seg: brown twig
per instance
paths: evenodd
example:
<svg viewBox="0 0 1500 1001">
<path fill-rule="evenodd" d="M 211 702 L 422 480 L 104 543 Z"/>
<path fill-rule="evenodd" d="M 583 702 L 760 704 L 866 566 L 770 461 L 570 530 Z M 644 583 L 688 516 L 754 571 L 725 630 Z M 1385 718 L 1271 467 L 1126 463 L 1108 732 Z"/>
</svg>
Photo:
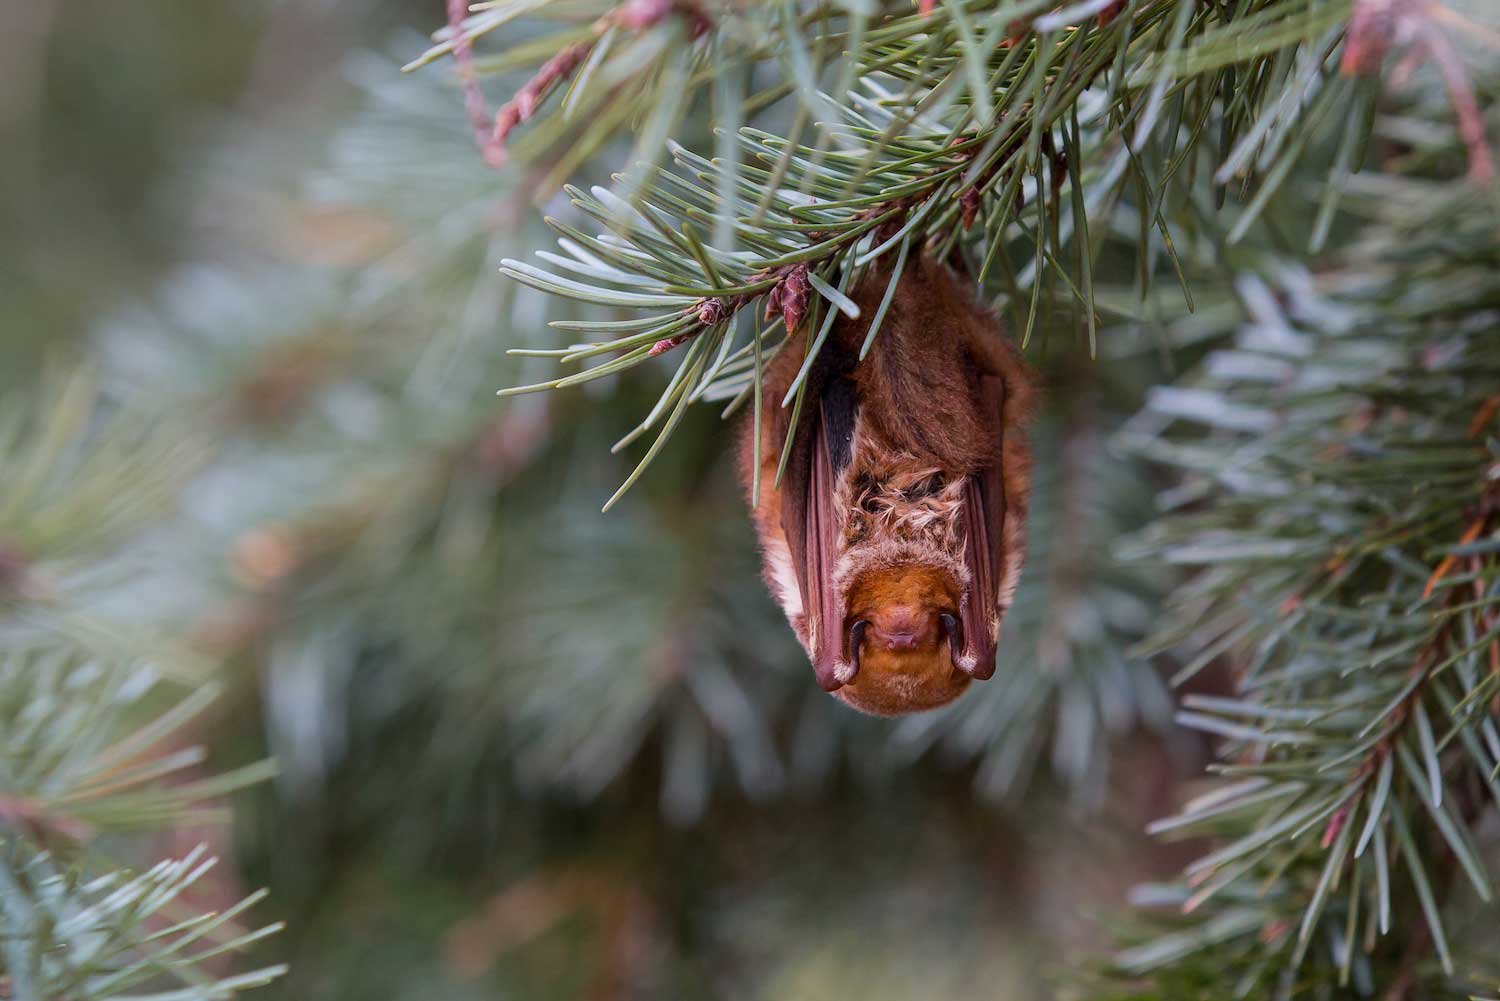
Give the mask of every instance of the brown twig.
<svg viewBox="0 0 1500 1001">
<path fill-rule="evenodd" d="M 783 318 L 788 332 L 796 332 L 806 315 L 811 296 L 808 263 L 786 265 L 751 276 L 754 283 L 773 277 L 777 281 L 766 294 L 765 318 L 768 322 L 779 315 Z M 658 341 L 649 352 L 653 356 L 667 352 L 691 340 L 704 330 L 724 321 L 760 294 L 743 293 L 725 298 L 705 298 L 687 308 L 686 312 L 697 312 L 702 326 Z M 889 239 L 904 225 L 912 210 L 934 197 L 942 186 L 937 185 L 927 191 L 893 198 L 862 209 L 850 218 L 855 224 L 889 216 L 873 233 L 876 244 Z M 998 176 L 1003 176 L 1006 166 L 1021 147 L 1021 130 L 1015 130 L 1016 142 L 1003 147 L 996 158 L 960 195 L 960 210 L 965 230 L 971 224 L 979 209 L 983 190 Z M 962 161 L 972 161 L 978 154 L 978 146 L 955 151 Z M 829 240 L 832 234 L 812 231 L 807 238 L 811 245 Z M 928 176 L 937 176 L 954 165 L 950 164 L 929 172 Z M 1065 160 L 1061 167 L 1053 159 L 1054 181 L 1058 170 L 1066 171 Z M 972 141 L 977 137 L 971 135 L 954 140 L 959 144 Z"/>
<path fill-rule="evenodd" d="M 475 135 L 476 143 L 488 165 L 498 168 L 504 161 L 503 150 L 496 147 L 492 140 L 488 114 L 473 64 L 472 43 L 464 31 L 463 24 L 468 12 L 468 0 L 447 0 L 447 20 L 449 32 L 454 37 L 453 52 L 464 93 L 465 107 Z"/>
<path fill-rule="evenodd" d="M 1421 698 L 1427 677 L 1441 661 L 1441 654 L 1459 618 L 1450 615 L 1444 618 L 1431 639 L 1416 657 L 1411 670 L 1414 680 L 1410 693 L 1393 708 L 1381 738 L 1356 771 L 1343 804 L 1330 819 L 1322 838 L 1322 847 L 1328 848 L 1352 812 L 1365 787 L 1394 749 L 1396 740 L 1410 719 L 1413 708 Z M 1459 538 L 1459 546 L 1473 541 L 1492 524 L 1500 510 L 1500 486 L 1492 486 L 1485 490 L 1477 506 L 1471 513 L 1472 519 Z M 1429 598 L 1446 575 L 1457 564 L 1459 557 L 1450 553 L 1440 561 L 1424 587 L 1423 599 Z M 1469 438 L 1476 437 L 1495 409 L 1493 395 L 1480 405 L 1469 427 Z M 1500 648 L 1492 642 L 1490 652 L 1492 669 L 1500 674 Z M 1443 608 L 1456 604 L 1461 591 L 1454 589 L 1443 600 Z M 1472 557 L 1476 572 L 1478 568 L 1478 557 Z"/>
<path fill-rule="evenodd" d="M 24 591 L 28 568 L 30 562 L 19 546 L 0 538 L 0 597 Z"/>
<path fill-rule="evenodd" d="M 1493 156 L 1485 136 L 1484 125 L 1470 78 L 1460 55 L 1438 25 L 1451 19 L 1440 15 L 1447 10 L 1434 0 L 1357 0 L 1348 25 L 1347 40 L 1341 60 L 1341 71 L 1345 76 L 1375 74 L 1392 48 L 1406 49 L 1406 56 L 1393 74 L 1392 82 L 1398 87 L 1420 63 L 1430 60 L 1436 65 L 1456 115 L 1459 132 L 1468 152 L 1470 177 L 1477 183 L 1486 183 L 1496 175 Z"/>
<path fill-rule="evenodd" d="M 493 128 L 486 145 L 487 153 L 498 157 L 501 164 L 506 160 L 505 146 L 509 135 L 515 127 L 531 118 L 540 104 L 557 83 L 569 79 L 594 48 L 596 39 L 568 46 L 545 62 L 535 75 L 508 101 L 500 108 L 495 117 Z"/>
<path fill-rule="evenodd" d="M 0 823 L 14 827 L 26 832 L 36 841 L 45 841 L 49 835 L 59 835 L 73 841 L 85 841 L 94 831 L 90 825 L 80 820 L 62 815 L 31 799 L 0 794 Z"/>
<path fill-rule="evenodd" d="M 597 19 L 593 26 L 594 38 L 567 46 L 546 60 L 528 82 L 498 109 L 491 124 L 473 63 L 472 40 L 463 32 L 463 22 L 468 12 L 467 0 L 447 0 L 448 29 L 454 40 L 452 49 L 464 90 L 466 109 L 475 132 L 476 142 L 488 166 L 499 168 L 508 161 L 506 145 L 509 135 L 516 127 L 530 119 L 547 96 L 560 84 L 569 80 L 590 54 L 606 30 L 616 26 L 639 32 L 650 29 L 670 16 L 682 17 L 692 38 L 700 38 L 713 24 L 698 4 L 681 0 L 627 0 Z"/>
</svg>

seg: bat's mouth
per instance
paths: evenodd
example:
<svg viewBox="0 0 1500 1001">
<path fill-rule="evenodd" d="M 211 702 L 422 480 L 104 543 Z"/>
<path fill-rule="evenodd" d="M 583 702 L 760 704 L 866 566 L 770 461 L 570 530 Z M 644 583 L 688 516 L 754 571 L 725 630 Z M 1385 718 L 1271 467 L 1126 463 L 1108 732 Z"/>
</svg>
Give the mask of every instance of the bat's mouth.
<svg viewBox="0 0 1500 1001">
<path fill-rule="evenodd" d="M 962 653 L 964 646 L 964 627 L 961 617 L 950 612 L 943 612 L 936 617 L 940 639 L 946 641 L 951 661 L 956 669 L 972 677 L 976 674 Z M 846 684 L 852 682 L 859 674 L 864 645 L 872 627 L 872 620 L 861 618 L 850 624 L 848 632 L 848 656 L 846 672 L 840 672 L 839 682 Z M 921 634 L 915 631 L 899 631 L 881 632 L 877 630 L 883 646 L 893 651 L 916 651 L 921 644 Z"/>
<path fill-rule="evenodd" d="M 975 680 L 973 675 L 960 669 L 952 654 L 954 639 L 952 626 L 958 624 L 961 616 L 951 613 L 952 623 L 939 624 L 939 614 L 934 610 L 923 642 L 910 649 L 890 641 L 888 624 L 883 623 L 879 615 L 853 620 L 842 637 L 849 644 L 846 658 L 839 661 L 834 684 L 825 689 L 854 709 L 880 716 L 894 716 L 933 709 L 955 700 Z"/>
</svg>

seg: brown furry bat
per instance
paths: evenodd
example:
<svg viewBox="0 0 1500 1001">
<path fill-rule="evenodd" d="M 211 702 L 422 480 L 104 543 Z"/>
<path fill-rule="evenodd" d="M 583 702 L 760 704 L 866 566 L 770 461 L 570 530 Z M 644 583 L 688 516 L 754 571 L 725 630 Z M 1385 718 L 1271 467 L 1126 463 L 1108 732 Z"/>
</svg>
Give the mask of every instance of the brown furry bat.
<svg viewBox="0 0 1500 1001">
<path fill-rule="evenodd" d="M 753 515 L 763 549 L 765 577 L 811 658 L 819 686 L 862 711 L 889 716 L 933 708 L 952 701 L 974 680 L 993 676 L 1000 619 L 1010 604 L 1023 562 L 1029 457 L 1022 429 L 1034 399 L 1029 372 L 991 317 L 981 310 L 944 265 L 923 258 L 906 266 L 868 358 L 856 361 L 890 274 L 872 273 L 852 297 L 861 308 L 861 320 L 837 319 L 810 375 L 801 420 L 780 488 L 773 487 L 793 409 L 771 405 L 762 416 L 761 497 Z M 780 403 L 805 359 L 806 331 L 801 331 L 768 364 L 764 377 L 765 398 Z M 740 470 L 748 490 L 754 474 L 753 420 L 741 442 Z"/>
</svg>

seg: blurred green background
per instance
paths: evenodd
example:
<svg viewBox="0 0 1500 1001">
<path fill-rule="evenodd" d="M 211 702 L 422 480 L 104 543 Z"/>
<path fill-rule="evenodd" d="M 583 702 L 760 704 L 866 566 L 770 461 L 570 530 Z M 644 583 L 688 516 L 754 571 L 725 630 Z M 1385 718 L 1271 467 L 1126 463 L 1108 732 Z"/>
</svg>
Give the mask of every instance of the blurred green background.
<svg viewBox="0 0 1500 1001">
<path fill-rule="evenodd" d="M 125 415 L 171 448 L 117 454 L 100 507 L 147 511 L 126 534 L 41 552 L 56 605 L 110 618 L 218 665 L 228 690 L 190 735 L 210 743 L 215 770 L 274 755 L 280 776 L 233 799 L 233 822 L 131 847 L 144 858 L 205 839 L 227 859 L 199 899 L 270 887 L 257 918 L 289 922 L 255 959 L 291 962 L 291 973 L 263 996 L 294 998 L 1030 998 L 1050 995 L 1058 973 L 1083 962 L 1132 882 L 1173 872 L 1178 856 L 1140 833 L 1201 763 L 1198 741 L 1172 730 L 1161 668 L 1121 654 L 1148 627 L 1165 584 L 1146 569 L 1116 565 L 1109 545 L 1150 516 L 1152 481 L 1106 445 L 1165 362 L 1151 349 L 1091 366 L 1064 333 L 1039 340 L 1053 402 L 1038 432 L 1034 546 L 996 680 L 944 712 L 895 722 L 860 718 L 819 693 L 791 633 L 763 589 L 725 424 L 701 407 L 628 501 L 605 517 L 597 509 L 639 457 L 607 449 L 655 399 L 661 370 L 544 399 L 497 402 L 493 391 L 550 369 L 505 357 L 508 346 L 553 346 L 548 302 L 501 279 L 495 265 L 547 244 L 531 173 L 487 171 L 475 153 L 450 65 L 400 75 L 442 17 L 441 3 L 361 0 L 282 3 L 117 5 L 30 0 L 0 9 L 0 391 L 28 407 L 97 396 L 97 415 Z M 86 505 L 58 517 L 97 518 Z"/>
</svg>

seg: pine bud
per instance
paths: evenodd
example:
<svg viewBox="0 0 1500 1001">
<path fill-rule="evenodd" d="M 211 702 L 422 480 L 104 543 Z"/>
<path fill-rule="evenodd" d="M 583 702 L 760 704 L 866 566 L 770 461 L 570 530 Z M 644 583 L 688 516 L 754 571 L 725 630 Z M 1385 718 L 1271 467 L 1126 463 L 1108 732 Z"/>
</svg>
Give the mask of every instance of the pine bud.
<svg viewBox="0 0 1500 1001">
<path fill-rule="evenodd" d="M 796 331 L 806 313 L 811 286 L 807 278 L 807 265 L 799 265 L 789 273 L 780 286 L 782 311 L 788 333 Z"/>
<path fill-rule="evenodd" d="M 709 298 L 704 300 L 698 305 L 697 312 L 699 321 L 706 326 L 713 326 L 724 322 L 728 315 L 728 311 L 723 301 L 716 298 Z"/>
<path fill-rule="evenodd" d="M 962 225 L 966 231 L 972 227 L 981 206 L 981 197 L 976 187 L 972 186 L 965 190 L 960 199 L 960 206 Z"/>
</svg>

